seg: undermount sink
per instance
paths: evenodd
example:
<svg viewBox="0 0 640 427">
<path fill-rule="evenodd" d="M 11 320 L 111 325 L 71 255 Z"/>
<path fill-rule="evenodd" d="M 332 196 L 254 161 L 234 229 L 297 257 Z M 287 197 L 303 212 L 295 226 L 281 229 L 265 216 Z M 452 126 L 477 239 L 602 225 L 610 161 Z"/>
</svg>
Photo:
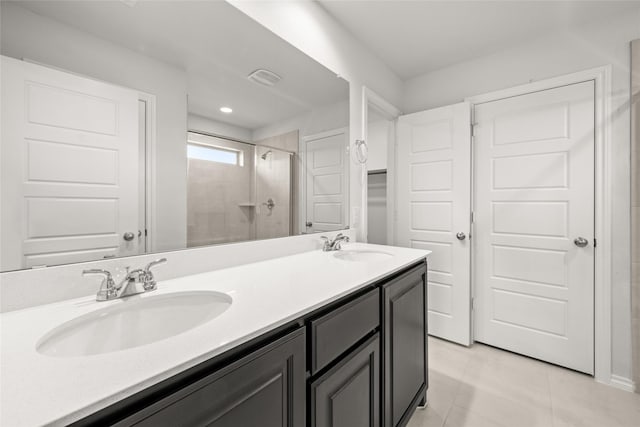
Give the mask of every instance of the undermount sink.
<svg viewBox="0 0 640 427">
<path fill-rule="evenodd" d="M 345 261 L 362 262 L 369 262 L 382 261 L 387 260 L 393 257 L 393 255 L 389 253 L 381 251 L 369 250 L 364 250 L 346 249 L 335 252 L 334 257 Z"/>
<path fill-rule="evenodd" d="M 143 297 L 133 297 L 121 300 L 117 303 L 78 317 L 53 329 L 42 337 L 36 345 L 37 351 L 42 354 L 55 357 L 68 357 L 87 356 L 112 352 L 145 345 L 177 335 L 210 321 L 219 316 L 231 306 L 232 298 L 226 294 L 212 291 L 193 291 L 172 293 Z"/>
</svg>

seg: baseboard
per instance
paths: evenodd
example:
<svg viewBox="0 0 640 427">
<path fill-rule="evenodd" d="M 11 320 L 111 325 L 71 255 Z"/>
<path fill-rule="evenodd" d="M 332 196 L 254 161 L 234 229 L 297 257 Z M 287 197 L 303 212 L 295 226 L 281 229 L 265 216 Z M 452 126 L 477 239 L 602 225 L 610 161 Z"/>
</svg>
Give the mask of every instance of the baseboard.
<svg viewBox="0 0 640 427">
<path fill-rule="evenodd" d="M 612 373 L 610 380 L 610 385 L 617 388 L 630 392 L 635 392 L 635 383 L 631 379 L 613 374 Z"/>
</svg>

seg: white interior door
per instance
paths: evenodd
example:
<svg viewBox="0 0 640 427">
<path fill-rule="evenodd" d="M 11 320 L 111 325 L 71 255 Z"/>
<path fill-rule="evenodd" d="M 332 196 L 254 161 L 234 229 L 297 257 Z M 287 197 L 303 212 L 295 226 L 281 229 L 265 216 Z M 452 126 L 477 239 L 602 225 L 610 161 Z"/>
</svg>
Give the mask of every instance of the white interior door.
<svg viewBox="0 0 640 427">
<path fill-rule="evenodd" d="M 304 225 L 301 229 L 308 232 L 343 230 L 347 225 L 348 188 L 347 183 L 348 168 L 347 145 L 348 137 L 346 128 L 324 133 L 303 137 L 305 160 L 305 176 L 306 220 Z"/>
<path fill-rule="evenodd" d="M 428 309 L 429 334 L 465 345 L 470 344 L 470 245 L 469 241 L 470 221 L 470 185 L 471 170 L 470 107 L 467 102 L 399 117 L 396 165 L 397 169 L 396 194 L 397 200 L 396 245 L 425 249 L 432 251 L 428 261 Z"/>
<path fill-rule="evenodd" d="M 590 81 L 485 103 L 474 107 L 475 127 L 474 150 L 476 176 L 474 240 L 476 248 L 476 298 L 475 337 L 478 341 L 588 373 L 594 371 L 594 120 L 594 83 Z M 573 242 L 578 238 L 585 238 L 587 243 L 583 248 Z"/>
<path fill-rule="evenodd" d="M 1 133 L 2 197 L 2 240 L 1 270 L 84 261 L 119 255 L 137 254 L 138 241 L 138 119 L 138 96 L 136 92 L 57 70 L 2 56 L 2 129 Z M 124 232 L 132 232 L 134 237 L 130 242 L 123 239 Z"/>
</svg>

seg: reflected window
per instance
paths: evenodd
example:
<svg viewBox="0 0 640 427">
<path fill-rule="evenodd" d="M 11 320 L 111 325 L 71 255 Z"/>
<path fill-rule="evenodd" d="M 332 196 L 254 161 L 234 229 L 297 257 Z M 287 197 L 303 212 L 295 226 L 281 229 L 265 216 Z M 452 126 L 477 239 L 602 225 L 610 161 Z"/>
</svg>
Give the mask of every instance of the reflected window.
<svg viewBox="0 0 640 427">
<path fill-rule="evenodd" d="M 188 158 L 234 165 L 241 166 L 241 159 L 240 152 L 233 150 L 212 146 L 195 144 L 188 143 L 187 146 L 187 154 Z"/>
</svg>

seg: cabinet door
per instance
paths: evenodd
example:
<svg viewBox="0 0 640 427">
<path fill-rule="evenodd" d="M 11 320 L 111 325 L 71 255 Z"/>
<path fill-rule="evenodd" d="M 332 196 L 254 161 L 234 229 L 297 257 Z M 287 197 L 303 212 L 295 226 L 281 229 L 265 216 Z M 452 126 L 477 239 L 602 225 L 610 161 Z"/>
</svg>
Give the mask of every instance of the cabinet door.
<svg viewBox="0 0 640 427">
<path fill-rule="evenodd" d="M 341 362 L 311 384 L 311 427 L 378 427 L 380 416 L 380 344 L 379 333 L 377 333 L 347 356 Z"/>
<path fill-rule="evenodd" d="M 427 375 L 427 332 L 426 309 L 426 266 L 422 265 L 391 281 L 383 286 L 383 297 L 384 393 L 384 426 L 391 427 L 406 424 L 414 409 L 420 401 L 426 399 Z"/>
<path fill-rule="evenodd" d="M 195 426 L 230 427 L 252 426 L 271 427 L 295 427 L 305 425 L 305 332 L 301 329 L 237 361 L 217 372 L 179 391 L 133 416 L 120 425 L 153 426 L 178 426 L 182 427 Z"/>
</svg>

